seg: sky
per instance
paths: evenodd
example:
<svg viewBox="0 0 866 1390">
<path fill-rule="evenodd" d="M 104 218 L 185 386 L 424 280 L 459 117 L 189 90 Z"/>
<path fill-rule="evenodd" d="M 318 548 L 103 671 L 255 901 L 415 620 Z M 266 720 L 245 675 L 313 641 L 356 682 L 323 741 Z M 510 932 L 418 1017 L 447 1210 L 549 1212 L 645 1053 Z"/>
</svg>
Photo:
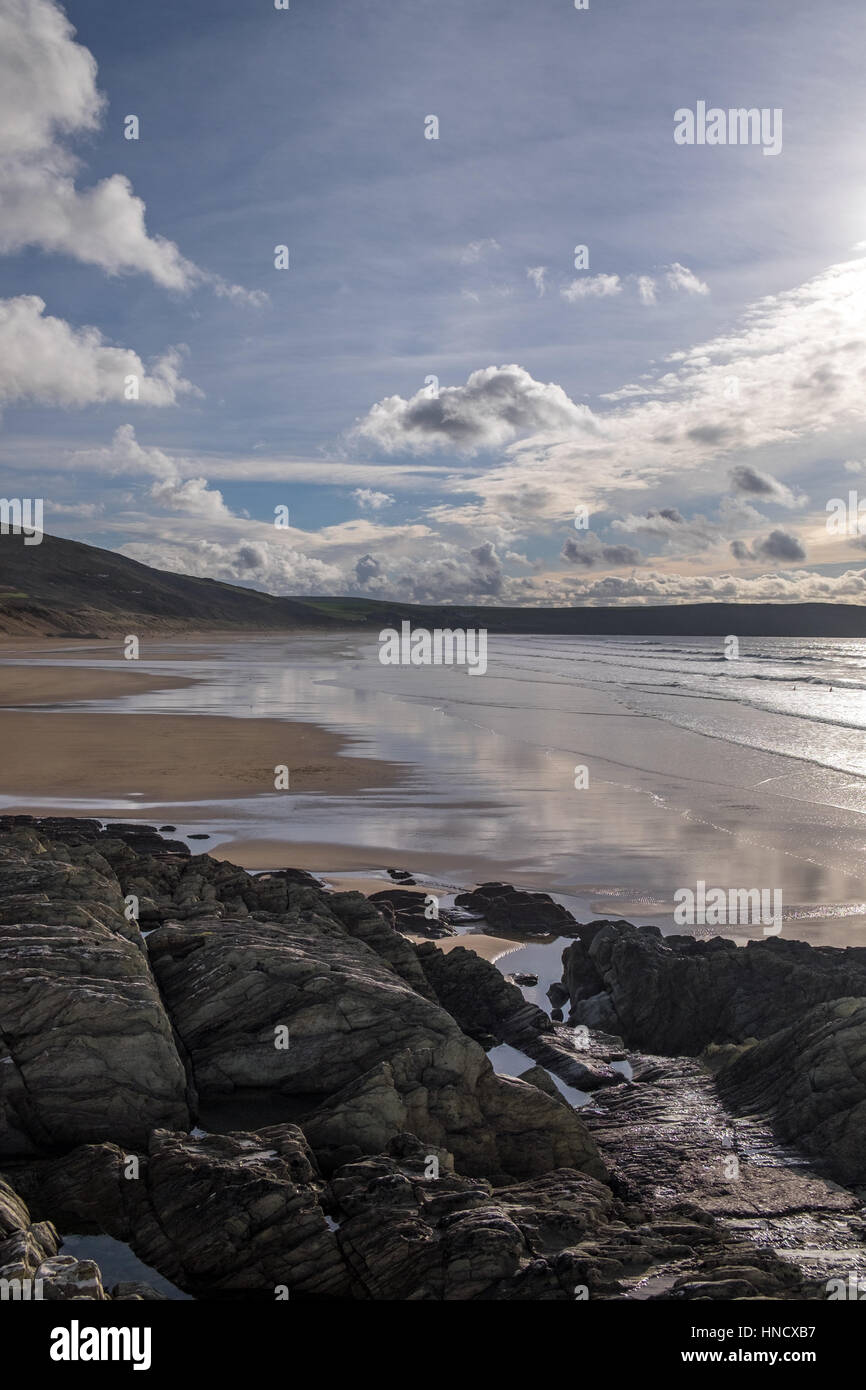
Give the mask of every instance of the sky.
<svg viewBox="0 0 866 1390">
<path fill-rule="evenodd" d="M 0 0 L 0 488 L 4 497 L 43 498 L 45 531 L 109 548 L 158 567 L 278 592 L 524 605 L 819 600 L 865 603 L 866 459 L 866 92 L 862 78 L 866 12 L 861 0 L 700 0 L 461 0 L 287 0 L 42 0 Z M 674 132 L 704 102 L 706 110 L 758 109 L 774 122 L 774 140 L 679 143 Z M 828 530 L 836 498 L 847 504 L 850 524 Z"/>
</svg>

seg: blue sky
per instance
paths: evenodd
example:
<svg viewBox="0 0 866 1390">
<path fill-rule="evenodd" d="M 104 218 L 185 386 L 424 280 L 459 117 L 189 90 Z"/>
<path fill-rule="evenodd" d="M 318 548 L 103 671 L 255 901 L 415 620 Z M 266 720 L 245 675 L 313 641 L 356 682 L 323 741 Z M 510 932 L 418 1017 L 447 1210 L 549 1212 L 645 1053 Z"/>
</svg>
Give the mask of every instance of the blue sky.
<svg viewBox="0 0 866 1390">
<path fill-rule="evenodd" d="M 46 531 L 111 547 L 149 563 L 288 593 L 321 592 L 523 603 L 865 598 L 863 537 L 827 534 L 826 502 L 866 484 L 863 422 L 866 376 L 866 104 L 861 73 L 866 17 L 861 1 L 696 4 L 693 0 L 591 0 L 588 12 L 565 0 L 334 0 L 248 1 L 0 0 L 0 438 L 3 496 L 44 496 Z M 674 112 L 697 105 L 782 110 L 783 147 L 676 145 Z M 274 507 L 289 506 L 291 528 L 274 528 Z M 139 116 L 140 139 L 124 139 L 126 115 Z M 275 246 L 289 246 L 289 270 L 274 268 Z M 575 246 L 589 247 L 589 267 L 575 269 Z M 129 375 L 139 377 L 139 400 L 124 398 Z M 587 507 L 589 528 L 574 528 L 575 506 Z M 439 119 L 439 139 L 424 138 L 429 115 Z"/>
</svg>

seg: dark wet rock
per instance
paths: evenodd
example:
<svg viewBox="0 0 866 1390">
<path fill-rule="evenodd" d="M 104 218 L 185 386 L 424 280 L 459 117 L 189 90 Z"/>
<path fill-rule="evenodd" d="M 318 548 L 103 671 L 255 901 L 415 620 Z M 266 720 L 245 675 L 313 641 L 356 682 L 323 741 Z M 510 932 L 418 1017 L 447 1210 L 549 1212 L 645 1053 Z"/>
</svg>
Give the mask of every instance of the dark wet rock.
<svg viewBox="0 0 866 1390">
<path fill-rule="evenodd" d="M 211 837 L 206 833 L 195 833 L 189 835 L 188 838 L 192 840 L 205 840 Z"/>
<path fill-rule="evenodd" d="M 734 1118 L 723 1102 L 711 1073 L 696 1060 L 632 1055 L 634 1081 L 599 1092 L 581 1113 L 611 1166 L 613 1187 L 621 1198 L 651 1211 L 654 1229 L 667 1221 L 680 1221 L 684 1212 L 703 1222 L 715 1222 L 714 1246 L 734 1244 L 737 1265 L 753 1265 L 756 1248 L 776 1251 L 801 1280 L 820 1282 L 801 1296 L 818 1298 L 829 1273 L 854 1269 L 866 1277 L 866 1229 L 857 1197 L 779 1145 L 767 1121 L 759 1117 Z M 778 1282 L 772 1297 L 796 1297 L 787 1284 Z M 673 1298 L 671 1280 L 663 1296 Z M 694 1249 L 695 1241 L 687 1233 L 686 1243 Z M 675 1270 L 677 1280 L 685 1271 Z"/>
<path fill-rule="evenodd" d="M 492 1188 L 489 1183 L 445 1173 L 433 1177 L 423 1147 L 408 1140 L 399 1154 L 394 1151 L 345 1165 L 331 1178 L 332 1210 L 339 1223 L 338 1241 L 353 1274 L 368 1297 L 380 1300 L 423 1300 L 568 1301 L 587 1296 L 594 1300 L 623 1299 L 642 1283 L 664 1280 L 669 1286 L 679 1281 L 677 1298 L 714 1297 L 711 1285 L 736 1280 L 742 1298 L 821 1298 L 821 1289 L 771 1252 L 758 1250 L 749 1242 L 729 1237 L 709 1215 L 685 1206 L 673 1207 L 661 1218 L 615 1199 L 609 1188 L 584 1174 L 562 1168 L 525 1182 Z"/>
<path fill-rule="evenodd" d="M 112 1287 L 110 1294 L 111 1300 L 122 1301 L 166 1301 L 169 1295 L 157 1290 L 150 1285 L 140 1281 L 123 1281 Z"/>
<path fill-rule="evenodd" d="M 371 894 L 368 900 L 383 914 L 396 930 L 416 935 L 427 935 L 435 938 L 453 934 L 453 929 L 443 914 L 430 915 L 432 910 L 426 900 L 431 896 L 422 891 L 394 888 Z"/>
<path fill-rule="evenodd" d="M 505 976 L 507 980 L 519 986 L 530 987 L 537 986 L 538 982 L 538 975 L 526 972 L 516 972 Z"/>
<path fill-rule="evenodd" d="M 590 1177 L 564 1169 L 539 1179 L 493 1192 L 488 1183 L 448 1174 L 431 1178 L 422 1145 L 415 1154 L 397 1158 L 381 1155 L 344 1166 L 333 1177 L 331 1187 L 340 1215 L 339 1242 L 348 1264 L 367 1297 L 378 1300 L 534 1300 L 540 1297 L 562 1301 L 573 1298 L 575 1255 L 570 1247 L 603 1228 L 613 1202 L 608 1189 Z"/>
<path fill-rule="evenodd" d="M 739 1113 L 752 1111 L 770 1115 L 778 1136 L 821 1160 L 839 1181 L 861 1185 L 866 1184 L 866 999 L 841 999 L 812 1008 L 796 1024 L 742 1050 L 718 1073 L 718 1083 L 723 1096 L 731 1101 Z"/>
<path fill-rule="evenodd" d="M 415 883 L 414 877 L 407 871 L 390 868 L 386 871 L 394 882 L 401 882 L 407 885 L 411 885 Z"/>
<path fill-rule="evenodd" d="M 301 894 L 290 911 L 275 921 L 210 919 L 158 928 L 147 939 L 155 976 L 191 1063 L 199 1095 L 206 1098 L 264 1091 L 291 1099 L 317 1152 L 329 1166 L 350 1154 L 378 1151 L 404 1129 L 451 1151 L 467 1172 L 499 1171 L 521 1176 L 565 1163 L 603 1173 L 603 1167 L 581 1124 L 526 1086 L 515 1093 L 494 1074 L 481 1048 L 463 1034 L 450 1014 L 410 985 L 406 942 L 381 940 L 388 927 L 356 895 L 339 895 L 332 912 L 325 894 L 312 903 Z"/>
<path fill-rule="evenodd" d="M 467 1033 L 476 1038 L 486 1047 L 505 1042 L 552 1070 L 568 1084 L 587 1092 L 605 1084 L 618 1084 L 621 1078 L 603 1063 L 582 1057 L 571 1041 L 555 1032 L 553 1022 L 542 1009 L 526 1000 L 519 987 L 509 982 L 494 964 L 467 948 L 457 947 L 445 953 L 429 942 L 417 946 L 418 957 L 437 998 Z"/>
<path fill-rule="evenodd" d="M 621 1034 L 627 1043 L 654 1052 L 695 1055 L 712 1043 L 741 1042 L 750 1037 L 761 1038 L 797 1021 L 805 1010 L 823 1001 L 866 993 L 866 948 L 835 949 L 775 938 L 749 942 L 744 949 L 721 937 L 705 941 L 682 936 L 663 937 L 657 928 L 607 922 L 585 942 L 583 935 L 563 952 L 564 980 L 572 1005 L 569 1021 Z"/>
<path fill-rule="evenodd" d="M 445 953 L 433 944 L 425 942 L 416 947 L 418 960 L 437 998 L 445 1009 L 457 1020 L 464 1032 L 490 1045 L 489 1038 L 521 1047 L 521 1040 L 532 1041 L 541 1033 L 553 1033 L 551 1021 L 542 1009 L 526 1001 L 520 989 L 506 979 L 497 967 L 472 950 L 457 945 Z"/>
<path fill-rule="evenodd" d="M 559 1090 L 548 1071 L 541 1066 L 536 1064 L 519 1075 L 518 1079 L 533 1085 L 546 1094 L 568 1106 L 569 1103 Z"/>
<path fill-rule="evenodd" d="M 41 924 L 0 925 L 0 1153 L 7 1155 L 49 1151 L 87 1141 L 114 1138 L 133 1143 L 143 1141 L 154 1126 L 189 1124 L 187 1077 L 162 1003 L 142 949 L 98 922 L 80 926 Z"/>
<path fill-rule="evenodd" d="M 59 1255 L 60 1238 L 54 1225 L 48 1221 L 33 1222 L 27 1206 L 18 1194 L 0 1177 L 0 1296 L 3 1300 L 34 1301 L 94 1300 L 103 1301 L 107 1298 L 98 1266 L 92 1261 Z"/>
<path fill-rule="evenodd" d="M 455 902 L 457 906 L 468 908 L 483 915 L 492 931 L 507 931 L 518 934 L 537 935 L 557 934 L 572 935 L 579 925 L 570 913 L 547 894 L 526 892 L 503 883 L 489 882 L 481 885 L 474 890 L 457 895 Z"/>
<path fill-rule="evenodd" d="M 138 825 L 4 816 L 0 821 L 0 953 L 11 943 L 13 977 L 0 973 L 0 1151 L 16 1208 L 13 1240 L 49 1274 L 54 1297 L 105 1298 L 97 1266 L 60 1253 L 56 1229 L 102 1231 L 128 1243 L 144 1261 L 196 1297 L 273 1299 L 277 1285 L 302 1298 L 572 1300 L 583 1286 L 593 1298 L 811 1298 L 824 1296 L 815 1269 L 854 1269 L 864 1230 L 857 1198 L 780 1147 L 757 1108 L 777 1100 L 777 1134 L 789 1115 L 796 1142 L 856 1163 L 860 1119 L 845 1067 L 860 1087 L 861 999 L 834 1003 L 866 974 L 866 955 L 769 940 L 738 952 L 725 941 L 696 942 L 608 921 L 580 927 L 550 899 L 492 883 L 477 891 L 491 929 L 576 936 L 564 959 L 575 1023 L 601 1023 L 606 1034 L 560 1030 L 491 964 L 470 952 L 415 948 L 394 926 L 394 904 L 326 892 L 313 876 L 292 869 L 252 875 Z M 725 1100 L 708 1070 L 692 1059 L 631 1055 L 634 1081 L 610 1069 L 630 1031 L 692 1046 L 708 1033 Z M 519 1078 L 498 1076 L 469 1032 L 516 1046 L 536 1063 Z M 234 1126 L 229 1134 L 190 1135 L 185 1067 L 201 1083 L 213 1127 Z M 813 1005 L 805 1038 L 791 1037 L 792 1076 L 781 1076 L 781 1054 L 755 1021 L 793 1032 L 805 999 Z M 578 1115 L 547 1072 L 583 1090 L 600 1088 Z M 112 1297 L 152 1298 L 147 1285 L 120 1284 Z M 386 890 L 412 900 L 416 935 L 425 893 Z M 160 1092 L 167 1057 L 181 1095 Z M 134 894 L 147 942 L 123 909 Z M 11 1034 L 5 990 L 16 1003 Z M 250 1118 L 261 1101 L 270 1122 Z"/>
<path fill-rule="evenodd" d="M 159 834 L 168 833 L 176 833 L 177 827 L 173 825 L 166 825 L 159 827 Z"/>
<path fill-rule="evenodd" d="M 22 1176 L 39 1208 L 68 1223 L 86 1223 L 130 1245 L 141 1260 L 180 1288 L 194 1295 L 244 1293 L 273 1300 L 277 1285 L 307 1295 L 346 1296 L 350 1284 L 335 1239 L 319 1201 L 322 1183 L 303 1133 L 291 1124 L 261 1130 L 199 1137 L 157 1130 L 150 1138 L 146 1151 L 136 1155 L 109 1144 L 82 1147 L 61 1159 L 41 1163 Z"/>
</svg>

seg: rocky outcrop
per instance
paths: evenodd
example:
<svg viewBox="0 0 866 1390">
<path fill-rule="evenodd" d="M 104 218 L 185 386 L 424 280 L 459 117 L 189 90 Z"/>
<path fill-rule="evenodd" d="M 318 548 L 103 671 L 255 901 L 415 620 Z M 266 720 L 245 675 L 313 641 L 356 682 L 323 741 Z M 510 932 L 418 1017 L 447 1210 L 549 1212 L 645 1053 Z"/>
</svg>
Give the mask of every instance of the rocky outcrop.
<svg viewBox="0 0 866 1390">
<path fill-rule="evenodd" d="M 738 1113 L 758 1112 L 770 1115 L 778 1136 L 821 1160 L 827 1170 L 843 1182 L 861 1186 L 866 1183 L 866 998 L 837 1000 L 812 1008 L 796 1024 L 742 1050 L 718 1073 L 718 1085 Z"/>
<path fill-rule="evenodd" d="M 394 1135 L 409 1130 L 431 1145 L 450 1149 L 461 1171 L 525 1176 L 562 1162 L 604 1173 L 582 1123 L 525 1086 L 515 1094 L 493 1072 L 481 1048 L 461 1031 L 451 1014 L 409 986 L 400 954 L 409 944 L 394 945 L 394 966 L 364 938 L 350 903 L 338 902 L 334 913 L 323 895 L 317 902 L 293 900 L 292 909 L 275 920 L 261 921 L 258 914 L 241 920 L 217 919 L 161 927 L 148 937 L 148 948 L 161 992 L 191 1063 L 200 1097 L 266 1092 L 292 1098 L 317 1153 L 326 1165 L 382 1149 Z"/>
<path fill-rule="evenodd" d="M 155 1298 L 148 1285 L 120 1284 L 107 1295 L 97 1266 L 62 1254 L 58 1229 L 108 1233 L 194 1297 L 335 1299 L 814 1298 L 822 1288 L 802 1276 L 810 1248 L 850 1250 L 859 1222 L 857 1198 L 815 1172 L 775 1154 L 750 1108 L 774 1105 L 776 1126 L 813 1153 L 839 1148 L 842 1177 L 860 1174 L 863 999 L 841 999 L 866 978 L 866 951 L 835 952 L 770 940 L 739 952 L 724 941 L 698 943 L 608 921 L 580 927 L 546 895 L 521 894 L 505 885 L 483 885 L 473 905 L 498 918 L 497 930 L 577 936 L 563 957 L 574 1022 L 594 1025 L 577 1038 L 560 1029 L 493 965 L 471 952 L 412 945 L 372 903 L 357 894 L 330 894 L 303 871 L 254 875 L 161 839 L 147 827 L 0 817 L 0 1153 L 7 1185 L 0 1185 L 0 1266 L 47 1278 L 57 1298 Z M 707 1070 L 691 1058 L 624 1057 L 620 1038 L 595 1032 L 599 1021 L 632 1044 L 644 1037 L 689 1052 L 714 1042 L 724 1090 L 747 1117 L 734 1125 Z M 480 1043 L 506 1042 L 539 1063 L 518 1078 L 496 1075 Z M 550 1071 L 579 1089 L 600 1088 L 579 1114 L 551 1080 Z M 804 999 L 814 1005 L 802 1038 L 792 1026 Z M 768 1247 L 793 1244 L 797 1260 L 779 1260 Z M 782 1061 L 786 1046 L 796 1060 L 785 1078 Z"/>
<path fill-rule="evenodd" d="M 414 991 L 431 1000 L 436 999 L 413 946 L 398 930 L 394 930 L 366 897 L 357 892 L 328 894 L 327 906 L 354 939 L 362 942 L 383 959 Z"/>
<path fill-rule="evenodd" d="M 460 1173 L 493 1177 L 500 1183 L 539 1174 L 557 1166 L 571 1166 L 603 1179 L 607 1170 L 582 1120 L 533 1087 L 509 1077 L 496 1076 L 482 1050 L 470 1042 L 471 1053 L 430 1055 L 409 1050 L 395 1055 L 303 1117 L 303 1124 L 318 1157 L 328 1172 L 346 1162 L 383 1149 L 398 1136 L 411 1132 L 423 1140 L 431 1153 L 450 1150 Z"/>
<path fill-rule="evenodd" d="M 579 925 L 570 913 L 547 894 L 527 892 L 499 882 L 486 882 L 469 892 L 459 893 L 455 899 L 456 905 L 482 914 L 491 931 L 509 932 L 515 935 L 574 935 Z"/>
<path fill-rule="evenodd" d="M 324 1183 L 300 1129 L 287 1125 L 221 1136 L 155 1135 L 147 1154 L 131 1155 L 108 1145 L 83 1147 L 62 1159 L 38 1162 L 20 1174 L 32 1206 L 110 1231 L 170 1280 L 199 1297 L 447 1301 L 565 1301 L 630 1297 L 644 1283 L 674 1285 L 680 1298 L 725 1297 L 725 1288 L 736 1285 L 738 1297 L 815 1298 L 821 1290 L 772 1254 L 727 1236 L 709 1214 L 674 1206 L 661 1218 L 615 1197 L 608 1185 L 573 1169 L 556 1169 L 525 1182 L 495 1187 L 487 1179 L 456 1175 L 447 1155 L 431 1155 L 415 1136 L 403 1133 L 382 1152 L 343 1165 Z M 113 1297 L 149 1297 L 147 1286 L 117 1286 Z M 128 1177 L 133 1158 L 140 1166 L 135 1180 Z"/>
<path fill-rule="evenodd" d="M 570 1021 L 621 1035 L 628 1044 L 659 1053 L 697 1055 L 710 1044 L 766 1037 L 800 1018 L 804 1010 L 818 1003 L 852 995 L 866 995 L 866 949 L 817 947 L 778 938 L 750 942 L 743 948 L 722 937 L 705 941 L 683 936 L 663 937 L 656 927 L 637 928 L 623 921 L 581 931 L 581 938 L 563 951 L 564 983 L 571 1001 Z"/>
<path fill-rule="evenodd" d="M 6 1182 L 0 1179 L 0 1301 L 63 1301 L 68 1299 L 103 1301 L 109 1297 L 103 1286 L 100 1270 L 94 1262 L 58 1254 L 62 1242 L 51 1222 L 33 1222 L 26 1204 Z"/>
<path fill-rule="evenodd" d="M 453 935 L 454 931 L 444 912 L 435 911 L 433 916 L 427 904 L 428 895 L 422 890 L 411 891 L 407 889 L 393 888 L 371 894 L 369 900 L 398 931 L 437 938 Z"/>
<path fill-rule="evenodd" d="M 80 1227 L 83 1222 L 129 1244 L 141 1260 L 192 1295 L 242 1293 L 274 1300 L 280 1286 L 308 1295 L 345 1296 L 348 1281 L 331 1226 L 318 1200 L 323 1186 L 304 1134 L 291 1124 L 254 1132 L 194 1137 L 182 1133 L 154 1132 L 144 1153 L 129 1153 L 114 1145 L 83 1146 L 64 1158 L 33 1166 L 22 1178 L 40 1211 L 50 1211 L 55 1219 Z"/>
<path fill-rule="evenodd" d="M 427 943 L 417 946 L 419 960 L 426 976 L 442 1005 L 460 1024 L 462 1029 L 486 1047 L 505 1042 L 556 1073 L 565 1082 L 578 1090 L 591 1091 L 603 1085 L 618 1084 L 622 1078 L 608 1066 L 581 1055 L 573 1042 L 556 1032 L 550 1018 L 542 1009 L 526 1000 L 520 988 L 506 979 L 495 965 L 474 952 L 459 946 L 446 953 Z"/>
<path fill-rule="evenodd" d="M 0 1155 L 23 1154 L 60 1149 L 85 1141 L 113 1138 L 131 1143 L 142 1142 L 155 1126 L 189 1124 L 188 1083 L 168 1019 L 141 948 L 93 918 L 88 925 L 41 924 L 38 920 L 14 925 L 0 924 Z"/>
<path fill-rule="evenodd" d="M 544 1010 L 526 1001 L 519 987 L 507 981 L 499 969 L 475 952 L 459 945 L 445 953 L 430 942 L 417 945 L 417 959 L 439 1002 L 457 1021 L 465 1032 L 486 1046 L 507 1041 L 520 1048 L 522 1039 L 533 1040 L 543 1033 L 553 1033 L 553 1025 Z"/>
</svg>

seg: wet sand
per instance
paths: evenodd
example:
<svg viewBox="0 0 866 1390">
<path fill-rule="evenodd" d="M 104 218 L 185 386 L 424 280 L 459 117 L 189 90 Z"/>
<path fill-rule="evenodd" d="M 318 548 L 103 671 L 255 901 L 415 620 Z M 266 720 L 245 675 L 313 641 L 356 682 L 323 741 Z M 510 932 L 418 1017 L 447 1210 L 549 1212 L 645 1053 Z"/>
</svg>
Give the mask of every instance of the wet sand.
<svg viewBox="0 0 866 1390">
<path fill-rule="evenodd" d="M 0 745 L 17 750 L 15 759 L 6 757 L 2 780 L 4 796 L 22 798 L 10 811 L 41 813 L 28 798 L 93 799 L 91 814 L 98 814 L 98 799 L 139 795 L 166 804 L 186 801 L 282 794 L 274 788 L 276 765 L 289 768 L 289 792 L 345 792 L 390 785 L 401 776 L 398 764 L 351 756 L 351 742 L 313 724 L 283 720 L 152 714 L 52 713 L 0 710 Z M 140 815 L 153 820 L 156 807 L 140 807 Z M 117 814 L 106 806 L 105 815 Z M 58 805 L 53 814 L 65 813 Z"/>
<path fill-rule="evenodd" d="M 466 933 L 457 936 L 433 939 L 433 944 L 446 954 L 459 947 L 465 947 L 489 961 L 494 962 L 501 957 L 511 952 L 519 950 L 530 943 L 495 937 L 479 933 Z M 431 938 L 406 934 L 408 939 L 417 945 Z"/>
<path fill-rule="evenodd" d="M 65 666 L 0 666 L 0 710 L 12 707 L 50 705 L 62 702 L 109 698 L 141 694 L 152 691 L 186 687 L 197 683 L 193 678 L 149 675 L 136 670 L 133 663 L 121 663 L 116 672 Z"/>
</svg>

